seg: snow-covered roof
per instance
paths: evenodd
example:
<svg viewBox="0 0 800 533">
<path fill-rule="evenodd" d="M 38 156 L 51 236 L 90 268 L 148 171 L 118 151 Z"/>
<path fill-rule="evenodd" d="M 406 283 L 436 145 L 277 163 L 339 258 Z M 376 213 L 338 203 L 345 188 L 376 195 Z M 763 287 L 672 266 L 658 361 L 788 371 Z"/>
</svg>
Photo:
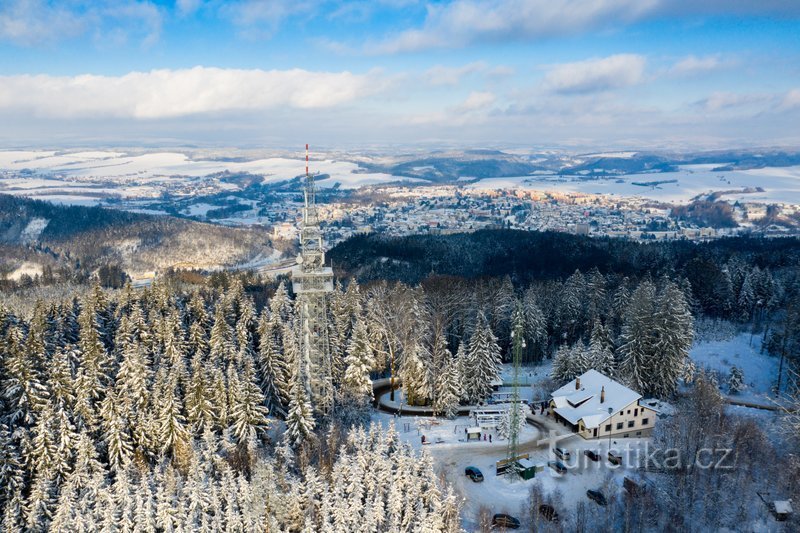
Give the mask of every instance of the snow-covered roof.
<svg viewBox="0 0 800 533">
<path fill-rule="evenodd" d="M 781 514 L 791 514 L 793 511 L 790 501 L 782 500 L 784 501 L 775 501 L 774 504 L 776 513 Z"/>
<path fill-rule="evenodd" d="M 480 433 L 482 430 L 482 428 L 478 427 L 470 427 L 468 428 L 467 429 L 467 433 Z"/>
<path fill-rule="evenodd" d="M 610 417 L 608 411 L 611 407 L 612 413 L 616 413 L 641 398 L 641 395 L 599 372 L 592 369 L 553 392 L 551 396 L 555 407 L 554 411 L 574 425 L 582 420 L 585 427 L 590 429 L 598 427 Z M 604 388 L 605 394 L 604 402 L 601 402 L 601 392 Z M 579 381 L 579 387 L 575 386 Z"/>
</svg>

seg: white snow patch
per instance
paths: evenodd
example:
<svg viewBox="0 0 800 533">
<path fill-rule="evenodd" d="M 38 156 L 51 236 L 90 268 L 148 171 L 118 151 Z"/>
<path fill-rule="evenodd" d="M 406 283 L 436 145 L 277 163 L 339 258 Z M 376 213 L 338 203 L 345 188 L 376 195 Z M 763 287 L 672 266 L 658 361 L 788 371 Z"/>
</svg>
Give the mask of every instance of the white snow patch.
<svg viewBox="0 0 800 533">
<path fill-rule="evenodd" d="M 41 218 L 32 218 L 20 236 L 23 243 L 29 243 L 37 240 L 49 223 L 49 219 Z"/>
</svg>

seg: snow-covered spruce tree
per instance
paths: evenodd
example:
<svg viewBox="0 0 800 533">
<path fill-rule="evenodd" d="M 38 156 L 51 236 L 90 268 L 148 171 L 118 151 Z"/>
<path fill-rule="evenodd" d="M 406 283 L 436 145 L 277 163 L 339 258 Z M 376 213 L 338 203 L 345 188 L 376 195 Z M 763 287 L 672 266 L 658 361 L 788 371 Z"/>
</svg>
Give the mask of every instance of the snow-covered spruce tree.
<svg viewBox="0 0 800 533">
<path fill-rule="evenodd" d="M 0 423 L 0 511 L 10 501 L 15 493 L 22 490 L 25 476 L 22 458 L 18 447 L 12 438 L 11 433 L 6 425 Z"/>
<path fill-rule="evenodd" d="M 261 388 L 265 397 L 266 404 L 272 412 L 285 414 L 289 396 L 284 397 L 289 388 L 286 382 L 287 369 L 278 345 L 278 338 L 279 324 L 271 318 L 266 308 L 260 316 L 258 324 L 259 344 L 257 354 L 258 368 Z"/>
<path fill-rule="evenodd" d="M 644 395 L 650 395 L 650 378 L 653 373 L 651 367 L 653 363 L 653 356 L 656 352 L 656 337 L 655 308 L 656 290 L 655 285 L 649 280 L 644 280 L 632 294 L 627 308 L 625 312 L 620 341 L 619 352 L 621 360 L 619 371 L 622 378 L 632 389 Z"/>
<path fill-rule="evenodd" d="M 129 433 L 127 420 L 120 410 L 120 403 L 117 395 L 110 391 L 101 403 L 100 413 L 101 425 L 109 463 L 112 470 L 119 470 L 125 467 L 131 459 L 133 452 L 133 447 Z"/>
<path fill-rule="evenodd" d="M 538 304 L 535 292 L 532 287 L 525 291 L 523 302 L 523 307 L 525 319 L 526 353 L 530 354 L 530 360 L 535 361 L 540 361 L 544 355 L 547 345 L 547 321 L 545 316 Z"/>
<path fill-rule="evenodd" d="M 476 403 L 488 397 L 492 391 L 492 383 L 500 378 L 500 370 L 501 366 L 500 351 L 496 338 L 489 326 L 483 313 L 479 311 L 475 330 L 469 340 L 465 356 L 465 367 L 464 384 L 467 398 L 470 403 Z"/>
<path fill-rule="evenodd" d="M 370 373 L 375 364 L 373 352 L 365 320 L 359 317 L 356 321 L 352 336 L 348 344 L 345 362 L 346 368 L 343 381 L 343 390 L 346 400 L 362 406 L 372 399 L 372 382 L 370 378 Z"/>
<path fill-rule="evenodd" d="M 431 389 L 429 379 L 430 375 L 427 369 L 431 361 L 431 355 L 427 347 L 422 342 L 418 342 L 414 345 L 410 346 L 406 346 L 400 367 L 400 375 L 405 396 L 406 402 L 411 405 L 424 405 L 431 395 Z"/>
<path fill-rule="evenodd" d="M 308 399 L 306 390 L 301 378 L 299 372 L 295 372 L 292 385 L 292 389 L 286 421 L 287 429 L 287 436 L 290 443 L 296 447 L 303 443 L 312 434 L 315 424 L 312 407 Z"/>
<path fill-rule="evenodd" d="M 190 375 L 185 394 L 185 403 L 188 423 L 192 425 L 195 431 L 201 433 L 207 428 L 212 427 L 215 416 L 212 389 L 210 376 L 206 372 L 203 352 L 199 350 L 193 354 L 190 366 Z"/>
<path fill-rule="evenodd" d="M 613 344 L 610 337 L 610 333 L 600 319 L 596 319 L 591 334 L 589 346 L 589 356 L 592 368 L 608 376 L 613 377 L 615 373 L 615 368 L 616 364 L 613 352 Z"/>
<path fill-rule="evenodd" d="M 268 429 L 268 411 L 264 404 L 264 397 L 256 382 L 256 377 L 251 358 L 247 357 L 243 361 L 242 371 L 232 395 L 231 416 L 231 424 L 234 436 L 240 444 L 247 444 L 250 448 L 254 448 L 253 444 L 258 434 Z"/>
<path fill-rule="evenodd" d="M 744 376 L 742 370 L 737 366 L 732 366 L 730 371 L 730 375 L 728 381 L 728 392 L 731 394 L 738 394 L 743 389 L 744 385 Z"/>
<path fill-rule="evenodd" d="M 38 413 L 48 401 L 49 395 L 47 388 L 42 382 L 40 374 L 24 345 L 25 339 L 22 329 L 16 325 L 12 325 L 8 328 L 0 346 L 1 353 L 2 373 L 3 380 L 0 391 L 8 406 L 8 413 L 3 413 L 10 424 L 19 423 L 28 425 L 34 422 Z"/>
<path fill-rule="evenodd" d="M 655 351 L 651 356 L 653 361 L 649 366 L 651 374 L 648 392 L 658 397 L 667 397 L 673 395 L 677 389 L 677 385 L 680 378 L 693 341 L 694 323 L 692 316 L 682 290 L 673 282 L 665 280 L 662 285 L 658 300 L 655 318 L 655 332 L 658 337 L 655 343 Z"/>
<path fill-rule="evenodd" d="M 453 418 L 456 414 L 462 392 L 462 388 L 460 372 L 460 366 L 454 358 L 448 349 L 443 329 L 440 325 L 434 329 L 432 344 L 433 396 L 433 409 L 438 414 Z"/>
</svg>

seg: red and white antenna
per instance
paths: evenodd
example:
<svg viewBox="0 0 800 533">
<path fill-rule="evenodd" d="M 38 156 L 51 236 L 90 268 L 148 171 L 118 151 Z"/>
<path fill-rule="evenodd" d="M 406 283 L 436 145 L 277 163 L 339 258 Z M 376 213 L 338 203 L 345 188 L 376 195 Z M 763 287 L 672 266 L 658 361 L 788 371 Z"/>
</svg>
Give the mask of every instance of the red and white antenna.
<svg viewBox="0 0 800 533">
<path fill-rule="evenodd" d="M 310 176 L 309 175 L 309 146 L 307 142 L 305 146 L 306 152 L 306 177 Z"/>
</svg>

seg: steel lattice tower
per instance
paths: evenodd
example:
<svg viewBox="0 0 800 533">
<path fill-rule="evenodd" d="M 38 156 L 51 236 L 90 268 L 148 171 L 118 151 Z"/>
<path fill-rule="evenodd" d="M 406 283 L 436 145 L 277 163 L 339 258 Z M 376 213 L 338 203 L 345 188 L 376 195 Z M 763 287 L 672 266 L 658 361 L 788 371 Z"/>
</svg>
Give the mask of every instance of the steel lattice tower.
<svg viewBox="0 0 800 533">
<path fill-rule="evenodd" d="M 304 190 L 304 203 L 300 236 L 301 253 L 297 257 L 297 266 L 292 269 L 292 286 L 298 302 L 300 319 L 300 349 L 299 370 L 301 378 L 305 385 L 312 405 L 318 414 L 327 414 L 332 408 L 333 397 L 332 382 L 332 366 L 328 330 L 328 296 L 333 290 L 333 275 L 332 268 L 324 266 L 325 258 L 323 237 L 320 229 L 314 178 L 308 169 L 308 144 L 306 144 L 306 174 Z"/>
</svg>

